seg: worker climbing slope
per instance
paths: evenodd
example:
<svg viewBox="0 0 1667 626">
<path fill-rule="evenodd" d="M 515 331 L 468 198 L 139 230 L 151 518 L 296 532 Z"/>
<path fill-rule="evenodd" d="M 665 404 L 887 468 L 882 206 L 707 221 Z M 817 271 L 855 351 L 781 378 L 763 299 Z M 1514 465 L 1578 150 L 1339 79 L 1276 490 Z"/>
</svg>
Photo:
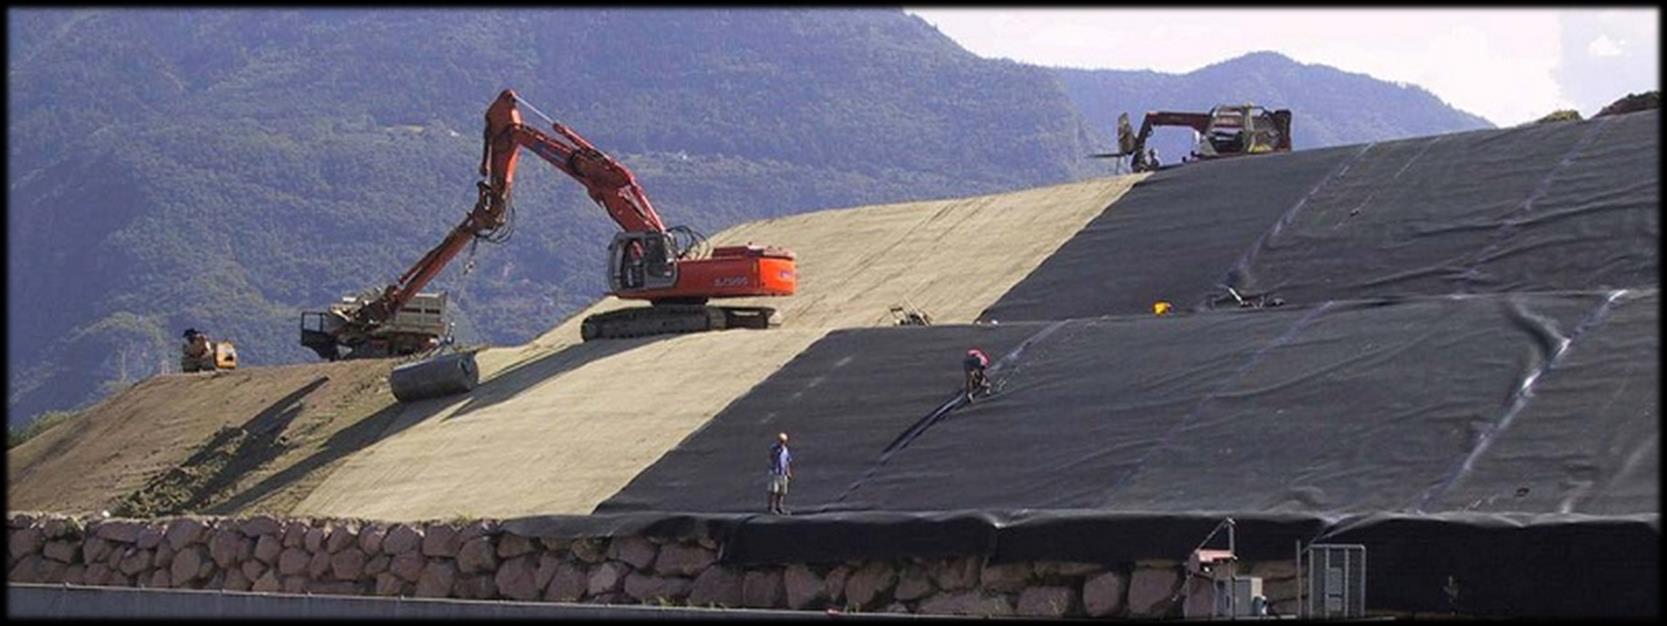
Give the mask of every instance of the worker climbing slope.
<svg viewBox="0 0 1667 626">
<path fill-rule="evenodd" d="M 964 391 L 969 402 L 977 395 L 989 396 L 992 390 L 991 385 L 986 374 L 986 370 L 990 364 L 990 358 L 980 349 L 975 347 L 968 350 L 963 361 L 964 373 Z"/>
</svg>

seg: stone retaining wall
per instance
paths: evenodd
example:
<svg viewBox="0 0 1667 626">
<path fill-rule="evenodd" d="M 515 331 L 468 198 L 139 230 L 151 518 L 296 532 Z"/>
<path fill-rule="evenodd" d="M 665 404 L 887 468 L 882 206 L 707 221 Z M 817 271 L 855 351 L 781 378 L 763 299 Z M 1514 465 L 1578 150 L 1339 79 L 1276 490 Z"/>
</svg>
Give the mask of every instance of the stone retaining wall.
<svg viewBox="0 0 1667 626">
<path fill-rule="evenodd" d="M 671 540 L 638 536 L 568 539 L 530 538 L 503 531 L 495 521 L 392 523 L 359 520 L 185 517 L 151 520 L 80 518 L 50 514 L 10 513 L 8 581 L 139 587 L 534 601 L 734 607 L 1002 616 L 1179 617 L 1171 601 L 1177 592 L 1201 587 L 1202 581 L 1184 582 L 1180 563 L 1171 560 L 1113 564 L 1042 562 L 988 564 L 979 556 L 937 559 L 903 559 L 735 567 L 717 563 L 718 544 L 710 539 Z M 1241 564 L 1241 571 L 1264 578 L 1264 590 L 1282 615 L 1294 612 L 1295 570 L 1289 561 Z"/>
</svg>

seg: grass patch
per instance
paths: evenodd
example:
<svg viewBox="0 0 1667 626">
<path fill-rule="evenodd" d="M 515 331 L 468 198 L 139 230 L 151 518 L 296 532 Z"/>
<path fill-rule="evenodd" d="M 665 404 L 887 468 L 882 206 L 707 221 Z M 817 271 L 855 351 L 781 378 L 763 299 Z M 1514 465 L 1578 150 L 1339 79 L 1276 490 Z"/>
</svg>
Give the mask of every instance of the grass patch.
<svg viewBox="0 0 1667 626">
<path fill-rule="evenodd" d="M 8 437 L 7 450 L 11 449 L 58 425 L 72 420 L 83 413 L 77 411 L 48 411 L 41 414 L 28 424 L 20 428 L 8 428 Z"/>
</svg>

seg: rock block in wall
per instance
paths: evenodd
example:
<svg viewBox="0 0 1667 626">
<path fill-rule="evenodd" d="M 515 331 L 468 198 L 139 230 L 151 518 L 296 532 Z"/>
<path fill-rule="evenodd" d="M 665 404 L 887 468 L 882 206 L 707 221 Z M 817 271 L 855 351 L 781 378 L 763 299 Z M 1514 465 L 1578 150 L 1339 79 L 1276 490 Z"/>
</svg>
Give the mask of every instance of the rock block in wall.
<svg viewBox="0 0 1667 626">
<path fill-rule="evenodd" d="M 811 606 L 826 599 L 824 580 L 810 568 L 802 564 L 795 564 L 787 567 L 783 573 L 783 583 L 787 607 L 791 609 L 803 609 Z"/>
<path fill-rule="evenodd" d="M 265 574 L 255 580 L 251 588 L 252 591 L 266 593 L 274 593 L 282 590 L 282 585 L 276 570 L 269 569 Z"/>
<path fill-rule="evenodd" d="M 373 593 L 378 596 L 395 596 L 403 594 L 407 583 L 398 576 L 387 571 L 377 575 L 375 579 L 375 585 Z"/>
<path fill-rule="evenodd" d="M 330 570 L 331 566 L 331 554 L 321 551 L 311 556 L 307 569 L 307 576 L 313 580 L 322 580 Z"/>
<path fill-rule="evenodd" d="M 375 577 L 388 571 L 392 560 L 388 555 L 378 555 L 367 560 L 364 566 L 363 574 L 367 577 Z"/>
<path fill-rule="evenodd" d="M 47 542 L 42 549 L 43 557 L 66 564 L 75 562 L 80 551 L 78 543 L 67 539 Z"/>
<path fill-rule="evenodd" d="M 1129 610 L 1134 617 L 1156 617 L 1164 615 L 1168 610 L 1172 596 L 1177 591 L 1180 581 L 1179 570 L 1174 568 L 1151 568 L 1137 567 L 1133 572 L 1129 585 L 1127 600 Z"/>
<path fill-rule="evenodd" d="M 227 572 L 220 588 L 224 590 L 235 591 L 246 591 L 250 590 L 252 586 L 252 582 L 242 573 L 241 569 L 232 569 Z"/>
<path fill-rule="evenodd" d="M 448 524 L 431 524 L 424 529 L 422 541 L 422 555 L 432 557 L 455 557 L 462 543 L 458 540 L 458 529 Z"/>
<path fill-rule="evenodd" d="M 399 577 L 404 581 L 414 583 L 419 580 L 427 564 L 426 560 L 415 552 L 408 552 L 394 557 L 389 564 L 389 572 Z"/>
<path fill-rule="evenodd" d="M 538 554 L 534 576 L 535 587 L 541 590 L 547 588 L 558 567 L 562 562 L 561 558 L 554 553 L 545 552 Z"/>
<path fill-rule="evenodd" d="M 238 524 L 238 531 L 252 539 L 265 535 L 280 535 L 283 529 L 282 523 L 268 515 L 257 515 L 244 520 Z"/>
<path fill-rule="evenodd" d="M 489 536 L 493 536 L 499 533 L 498 525 L 494 521 L 488 520 L 477 520 L 463 525 L 458 530 L 457 540 L 459 547 L 460 545 L 478 537 Z"/>
<path fill-rule="evenodd" d="M 229 529 L 215 531 L 209 542 L 210 555 L 214 562 L 223 569 L 231 568 L 249 558 L 252 551 L 252 541 L 237 531 Z"/>
<path fill-rule="evenodd" d="M 823 579 L 823 594 L 829 602 L 843 607 L 845 585 L 852 570 L 850 566 L 841 564 L 832 568 Z"/>
<path fill-rule="evenodd" d="M 983 568 L 982 558 L 969 556 L 944 559 L 934 566 L 932 570 L 932 577 L 938 587 L 945 590 L 962 590 L 975 588 L 979 585 L 981 572 Z"/>
<path fill-rule="evenodd" d="M 926 596 L 935 590 L 930 576 L 924 566 L 911 563 L 903 568 L 893 594 L 895 599 L 902 601 L 909 601 L 918 599 Z"/>
<path fill-rule="evenodd" d="M 38 528 L 31 527 L 12 530 L 9 537 L 9 557 L 14 560 L 38 553 L 42 550 L 46 542 L 45 534 Z"/>
<path fill-rule="evenodd" d="M 58 561 L 42 558 L 39 563 L 37 572 L 37 576 L 40 582 L 51 584 L 58 584 L 63 582 L 68 565 Z"/>
<path fill-rule="evenodd" d="M 662 578 L 639 572 L 632 572 L 626 576 L 623 586 L 624 593 L 639 602 L 644 603 L 652 602 L 657 599 L 672 599 L 680 585 L 684 594 L 688 592 L 688 586 L 692 583 L 686 579 L 674 578 Z M 683 581 L 681 585 L 674 581 Z"/>
<path fill-rule="evenodd" d="M 523 536 L 511 533 L 504 533 L 499 537 L 497 545 L 497 556 L 501 559 L 510 559 L 534 552 L 538 549 L 531 540 Z"/>
<path fill-rule="evenodd" d="M 544 600 L 555 602 L 575 602 L 581 599 L 588 589 L 590 573 L 581 563 L 563 562 L 557 566 L 548 584 L 544 589 Z"/>
<path fill-rule="evenodd" d="M 308 589 L 308 581 L 305 576 L 288 576 L 281 579 L 282 586 L 281 590 L 283 593 L 296 594 L 306 593 Z"/>
<path fill-rule="evenodd" d="M 326 539 L 330 530 L 330 526 L 314 526 L 308 528 L 304 536 L 303 546 L 308 552 L 316 554 L 324 551 Z"/>
<path fill-rule="evenodd" d="M 292 520 L 285 523 L 283 534 L 281 539 L 282 547 L 287 548 L 305 548 L 305 536 L 310 529 L 310 525 L 303 520 Z"/>
<path fill-rule="evenodd" d="M 389 530 L 384 525 L 372 523 L 361 529 L 358 535 L 357 546 L 368 556 L 374 556 L 382 553 L 382 545 Z"/>
<path fill-rule="evenodd" d="M 698 545 L 676 544 L 666 544 L 660 548 L 652 569 L 659 574 L 686 576 L 694 576 L 704 571 L 716 561 L 716 552 Z"/>
<path fill-rule="evenodd" d="M 594 538 L 581 538 L 573 541 L 570 545 L 571 550 L 576 558 L 587 563 L 596 564 L 606 559 L 605 540 Z"/>
<path fill-rule="evenodd" d="M 366 560 L 364 553 L 355 546 L 344 549 L 330 556 L 331 574 L 335 579 L 345 581 L 357 581 L 364 572 Z"/>
<path fill-rule="evenodd" d="M 498 568 L 494 576 L 496 587 L 501 595 L 510 599 L 522 601 L 532 601 L 537 599 L 542 589 L 536 584 L 534 564 L 530 557 L 523 555 L 506 559 Z"/>
<path fill-rule="evenodd" d="M 728 607 L 740 606 L 742 599 L 742 577 L 728 567 L 715 565 L 702 572 L 695 580 L 689 596 L 689 604 L 695 606 L 705 606 L 714 605 Z"/>
<path fill-rule="evenodd" d="M 64 579 L 63 583 L 74 585 L 81 585 L 85 584 L 85 574 L 87 567 L 81 564 L 72 564 L 66 568 Z"/>
<path fill-rule="evenodd" d="M 252 554 L 255 559 L 270 565 L 275 563 L 279 555 L 283 550 L 281 540 L 274 535 L 261 535 L 256 542 L 255 547 Z"/>
<path fill-rule="evenodd" d="M 383 539 L 381 548 L 383 552 L 396 556 L 417 551 L 424 542 L 425 537 L 421 529 L 405 524 L 399 524 L 391 528 Z"/>
<path fill-rule="evenodd" d="M 84 575 L 85 585 L 98 586 L 107 584 L 109 578 L 114 572 L 104 563 L 95 563 L 87 567 Z M 8 580 L 19 582 L 27 582 L 29 581 L 18 580 L 14 575 L 8 577 Z"/>
<path fill-rule="evenodd" d="M 135 521 L 125 520 L 106 520 L 99 524 L 94 532 L 99 537 L 114 542 L 130 544 L 137 542 L 138 535 L 143 528 L 143 524 Z"/>
<path fill-rule="evenodd" d="M 891 565 L 882 561 L 870 561 L 852 572 L 846 581 L 844 592 L 847 605 L 859 608 L 866 608 L 871 606 L 894 586 L 897 580 L 897 573 Z"/>
<path fill-rule="evenodd" d="M 997 564 L 986 564 L 980 572 L 981 586 L 986 590 L 1000 592 L 1019 592 L 1025 588 L 1032 572 L 1031 562 L 1020 562 Z"/>
<path fill-rule="evenodd" d="M 498 565 L 495 550 L 487 536 L 473 538 L 464 543 L 458 550 L 456 557 L 460 572 L 466 574 L 488 573 L 494 571 Z"/>
<path fill-rule="evenodd" d="M 1082 595 L 1085 611 L 1090 617 L 1106 617 L 1120 614 L 1123 608 L 1123 598 L 1127 586 L 1124 576 L 1117 572 L 1107 572 L 1086 578 L 1084 582 Z"/>
<path fill-rule="evenodd" d="M 55 516 L 46 519 L 39 524 L 40 528 L 46 539 L 51 540 L 76 536 L 81 532 L 78 523 L 74 518 Z"/>
<path fill-rule="evenodd" d="M 654 544 L 641 536 L 627 536 L 614 539 L 609 546 L 609 558 L 627 563 L 637 570 L 647 569 L 654 563 L 658 547 Z"/>
<path fill-rule="evenodd" d="M 165 532 L 165 539 L 176 554 L 180 552 L 187 546 L 198 542 L 206 529 L 204 524 L 198 520 L 190 518 L 178 518 L 169 523 Z"/>
<path fill-rule="evenodd" d="M 977 616 L 1011 616 L 1014 610 L 1004 596 L 973 591 L 957 591 L 937 594 L 920 602 L 916 612 L 927 614 Z"/>
<path fill-rule="evenodd" d="M 206 557 L 206 551 L 204 556 L 201 560 L 196 578 L 199 580 L 211 580 L 214 588 L 218 588 L 219 582 L 223 578 L 224 572 L 218 570 L 212 560 Z"/>
<path fill-rule="evenodd" d="M 1016 609 L 1017 614 L 1023 616 L 1048 617 L 1057 618 L 1066 616 L 1076 604 L 1077 592 L 1075 588 L 1063 586 L 1041 586 L 1039 587 L 1029 587 L 1020 593 Z"/>
<path fill-rule="evenodd" d="M 587 588 L 588 594 L 595 595 L 617 591 L 622 587 L 623 580 L 629 569 L 624 564 L 613 561 L 608 561 L 597 567 L 591 574 Z"/>
<path fill-rule="evenodd" d="M 336 554 L 350 546 L 358 544 L 358 529 L 356 525 L 344 523 L 335 525 L 329 530 L 325 543 L 325 551 L 331 554 Z"/>
<path fill-rule="evenodd" d="M 1179 601 L 1182 606 L 1182 616 L 1190 618 L 1207 618 L 1212 615 L 1215 603 L 1215 596 L 1212 588 L 1214 584 L 1208 578 L 1200 577 L 1188 577 L 1182 585 L 1182 596 Z"/>
<path fill-rule="evenodd" d="M 547 550 L 560 553 L 569 551 L 572 543 L 572 539 L 559 537 L 539 537 L 536 542 Z"/>
<path fill-rule="evenodd" d="M 278 568 L 281 575 L 290 576 L 302 574 L 306 571 L 312 556 L 300 548 L 290 548 L 283 550 L 278 559 Z"/>
<path fill-rule="evenodd" d="M 165 540 L 157 544 L 155 550 L 154 567 L 161 568 L 170 568 L 176 552 L 171 547 Z"/>
<path fill-rule="evenodd" d="M 256 560 L 251 559 L 242 563 L 238 568 L 243 574 L 246 579 L 252 582 L 260 579 L 270 568 L 266 565 Z"/>
<path fill-rule="evenodd" d="M 748 571 L 743 577 L 742 590 L 742 605 L 751 608 L 779 608 L 783 603 L 785 596 L 781 571 L 773 568 L 768 569 Z"/>
<path fill-rule="evenodd" d="M 160 524 L 150 524 L 141 529 L 135 540 L 135 544 L 138 548 L 145 549 L 154 549 L 164 541 L 166 534 L 166 528 Z"/>
<path fill-rule="evenodd" d="M 82 553 L 82 562 L 90 566 L 106 559 L 113 549 L 112 543 L 107 540 L 94 536 L 88 536 L 83 542 L 81 547 Z"/>
<path fill-rule="evenodd" d="M 414 590 L 414 595 L 418 597 L 447 597 L 451 592 L 458 576 L 455 564 L 449 560 L 434 560 L 428 562 L 424 567 Z"/>
<path fill-rule="evenodd" d="M 162 589 L 172 588 L 173 584 L 170 571 L 166 569 L 158 569 L 153 571 L 146 585 L 151 588 Z"/>
<path fill-rule="evenodd" d="M 30 513 L 10 513 L 8 519 L 8 525 L 10 529 L 18 529 L 33 526 L 37 521 L 37 515 Z"/>
<path fill-rule="evenodd" d="M 190 545 L 176 552 L 170 565 L 170 572 L 173 580 L 177 583 L 189 582 L 198 579 L 203 566 L 212 562 L 207 560 L 204 549 L 199 545 Z"/>
<path fill-rule="evenodd" d="M 119 571 L 126 575 L 135 575 L 152 568 L 154 552 L 150 550 L 140 550 L 135 547 L 127 551 L 119 566 Z"/>
</svg>

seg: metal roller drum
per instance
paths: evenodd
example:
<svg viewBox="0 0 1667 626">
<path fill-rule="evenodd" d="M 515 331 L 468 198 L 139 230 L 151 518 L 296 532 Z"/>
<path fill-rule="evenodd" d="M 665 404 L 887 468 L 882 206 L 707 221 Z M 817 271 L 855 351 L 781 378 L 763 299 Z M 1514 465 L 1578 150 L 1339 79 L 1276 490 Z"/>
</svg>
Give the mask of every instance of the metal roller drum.
<svg viewBox="0 0 1667 626">
<path fill-rule="evenodd" d="M 478 367 L 474 359 L 474 352 L 441 356 L 395 367 L 390 374 L 389 382 L 392 393 L 400 402 L 411 402 L 419 400 L 469 392 L 477 386 L 479 381 Z"/>
</svg>

